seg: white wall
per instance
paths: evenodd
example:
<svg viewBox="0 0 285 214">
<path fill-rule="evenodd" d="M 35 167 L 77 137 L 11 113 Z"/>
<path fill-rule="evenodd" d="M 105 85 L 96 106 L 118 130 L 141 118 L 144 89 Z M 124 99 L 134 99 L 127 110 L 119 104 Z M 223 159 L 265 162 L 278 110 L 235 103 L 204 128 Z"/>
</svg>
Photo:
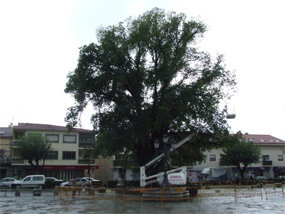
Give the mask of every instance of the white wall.
<svg viewBox="0 0 285 214">
<path fill-rule="evenodd" d="M 252 167 L 263 167 L 262 159 L 262 155 L 268 155 L 271 157 L 269 158 L 272 162 L 272 166 L 285 166 L 285 155 L 283 154 L 284 148 L 284 146 L 280 145 L 279 146 L 271 145 L 257 145 L 260 147 L 261 151 L 262 154 L 260 158 L 260 162 L 256 164 L 251 164 Z M 220 154 L 222 153 L 222 149 L 212 149 L 214 150 L 207 151 L 205 152 L 206 158 L 204 162 L 198 165 L 192 166 L 198 169 L 202 168 L 215 167 L 220 167 L 220 163 L 219 165 L 220 159 Z M 216 156 L 216 161 L 209 161 L 210 154 L 215 154 Z M 283 155 L 283 161 L 278 161 L 278 155 Z"/>
</svg>

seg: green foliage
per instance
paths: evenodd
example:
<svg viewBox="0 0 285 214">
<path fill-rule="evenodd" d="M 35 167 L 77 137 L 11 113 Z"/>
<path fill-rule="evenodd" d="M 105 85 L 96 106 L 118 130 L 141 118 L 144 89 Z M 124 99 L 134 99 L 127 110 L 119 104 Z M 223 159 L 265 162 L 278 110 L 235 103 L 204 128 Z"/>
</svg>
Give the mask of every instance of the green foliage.
<svg viewBox="0 0 285 214">
<path fill-rule="evenodd" d="M 242 180 L 245 169 L 251 164 L 254 163 L 258 163 L 261 153 L 260 148 L 253 144 L 253 142 L 246 142 L 246 140 L 240 135 L 229 136 L 229 144 L 223 150 L 224 154 L 221 154 L 221 158 L 220 161 L 221 165 L 233 166 L 237 166 L 241 174 Z"/>
<path fill-rule="evenodd" d="M 93 125 L 96 132 L 96 147 L 102 156 L 116 155 L 124 151 L 141 166 L 158 154 L 154 147 L 154 142 L 157 138 L 161 143 L 164 133 L 178 140 L 183 138 L 188 133 L 197 130 L 197 126 L 208 126 L 216 133 L 226 132 L 227 128 L 224 114 L 225 108 L 220 110 L 221 100 L 228 97 L 229 88 L 235 86 L 234 75 L 223 64 L 222 55 L 214 59 L 206 52 L 199 52 L 196 46 L 197 41 L 201 38 L 206 29 L 203 23 L 193 20 L 187 20 L 184 14 L 166 13 L 162 10 L 156 8 L 134 19 L 130 19 L 117 25 L 98 29 L 97 42 L 81 47 L 77 68 L 69 74 L 65 92 L 73 95 L 77 104 L 69 109 L 65 120 L 72 126 L 76 126 L 80 121 L 80 115 L 88 103 L 92 103 L 94 107 L 94 114 L 92 118 Z M 190 151 L 195 153 L 198 149 L 194 145 Z M 204 146 L 199 144 L 200 149 Z"/>
<path fill-rule="evenodd" d="M 23 136 L 18 143 L 18 150 L 20 157 L 28 161 L 28 163 L 37 169 L 40 167 L 39 162 L 41 160 L 43 160 L 43 166 L 45 161 L 47 157 L 49 151 L 51 151 L 51 144 L 47 142 L 45 142 L 44 138 L 40 135 L 29 135 L 27 136 Z"/>
</svg>

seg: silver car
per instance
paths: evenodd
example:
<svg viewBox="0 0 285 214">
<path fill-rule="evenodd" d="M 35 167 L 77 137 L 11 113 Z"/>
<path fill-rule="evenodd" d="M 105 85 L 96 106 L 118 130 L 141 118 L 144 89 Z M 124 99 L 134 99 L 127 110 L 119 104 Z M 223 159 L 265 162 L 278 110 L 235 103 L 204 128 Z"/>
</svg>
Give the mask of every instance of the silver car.
<svg viewBox="0 0 285 214">
<path fill-rule="evenodd" d="M 12 183 L 12 187 L 16 187 L 19 186 L 20 188 L 23 187 L 35 187 L 42 188 L 44 186 L 45 182 L 45 176 L 43 175 L 30 175 L 28 176 L 27 176 L 21 180 L 17 181 L 15 181 Z"/>
<path fill-rule="evenodd" d="M 0 181 L 1 186 L 6 187 L 7 187 L 11 188 L 13 183 L 14 182 L 19 180 L 16 179 L 11 177 L 8 177 L 1 179 L 1 183 Z"/>
</svg>

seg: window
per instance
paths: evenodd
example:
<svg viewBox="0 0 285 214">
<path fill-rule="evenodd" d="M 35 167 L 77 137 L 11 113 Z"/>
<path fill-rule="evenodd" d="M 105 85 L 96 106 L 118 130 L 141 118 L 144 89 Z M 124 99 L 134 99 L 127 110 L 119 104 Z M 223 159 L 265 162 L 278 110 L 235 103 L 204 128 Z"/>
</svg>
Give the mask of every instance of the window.
<svg viewBox="0 0 285 214">
<path fill-rule="evenodd" d="M 216 161 L 216 155 L 214 154 L 210 154 L 209 159 L 209 161 Z"/>
<path fill-rule="evenodd" d="M 46 159 L 49 160 L 57 160 L 58 158 L 58 151 L 49 151 Z"/>
<path fill-rule="evenodd" d="M 46 142 L 58 143 L 59 141 L 59 135 L 57 134 L 46 134 L 45 137 Z"/>
<path fill-rule="evenodd" d="M 76 152 L 63 151 L 62 155 L 63 153 L 62 158 L 64 160 L 75 160 L 76 158 Z"/>
<path fill-rule="evenodd" d="M 33 181 L 42 181 L 43 180 L 43 176 L 34 176 L 33 179 Z"/>
<path fill-rule="evenodd" d="M 270 161 L 270 156 L 268 155 L 263 155 L 262 157 L 263 161 Z"/>
<path fill-rule="evenodd" d="M 76 135 L 64 135 L 63 138 L 63 142 L 66 143 L 76 143 Z"/>
<path fill-rule="evenodd" d="M 31 181 L 31 177 L 27 177 L 22 181 L 26 182 Z"/>
<path fill-rule="evenodd" d="M 0 149 L 0 158 L 4 158 L 5 154 L 6 151 L 4 149 Z"/>
<path fill-rule="evenodd" d="M 14 148 L 13 151 L 13 157 L 21 157 L 20 154 L 19 150 L 17 149 L 19 148 Z"/>
<path fill-rule="evenodd" d="M 283 161 L 283 155 L 278 155 L 278 161 Z"/>
</svg>

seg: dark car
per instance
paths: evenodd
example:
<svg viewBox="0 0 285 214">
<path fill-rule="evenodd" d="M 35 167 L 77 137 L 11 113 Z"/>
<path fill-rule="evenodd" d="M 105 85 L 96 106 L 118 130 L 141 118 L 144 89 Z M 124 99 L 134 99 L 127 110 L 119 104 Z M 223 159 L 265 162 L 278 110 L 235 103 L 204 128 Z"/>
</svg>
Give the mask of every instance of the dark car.
<svg viewBox="0 0 285 214">
<path fill-rule="evenodd" d="M 56 186 L 60 186 L 61 183 L 63 183 L 63 180 L 58 179 L 54 177 L 46 177 L 45 180 L 45 187 L 48 188 L 54 188 Z"/>
</svg>

